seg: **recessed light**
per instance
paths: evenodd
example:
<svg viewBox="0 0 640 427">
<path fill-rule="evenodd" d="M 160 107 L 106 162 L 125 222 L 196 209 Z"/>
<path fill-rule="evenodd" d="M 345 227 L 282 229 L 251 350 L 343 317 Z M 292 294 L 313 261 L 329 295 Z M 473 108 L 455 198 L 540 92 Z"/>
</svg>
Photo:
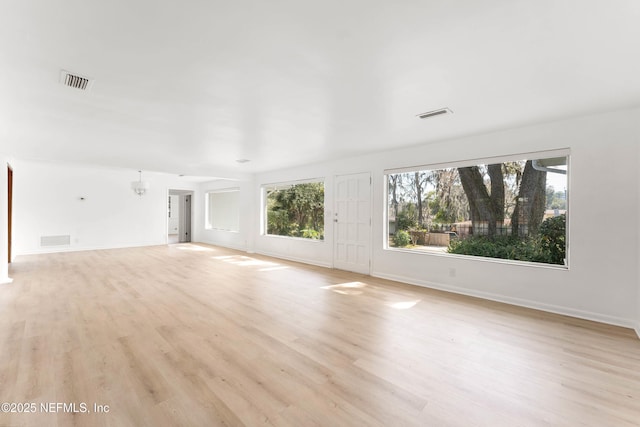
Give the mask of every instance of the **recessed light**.
<svg viewBox="0 0 640 427">
<path fill-rule="evenodd" d="M 421 119 L 425 119 L 441 115 L 447 114 L 451 114 L 454 112 L 453 111 L 446 107 L 442 108 L 423 113 L 417 115 L 417 117 Z"/>
<path fill-rule="evenodd" d="M 248 159 L 237 159 L 236 162 L 239 163 L 247 163 L 251 161 Z"/>
</svg>

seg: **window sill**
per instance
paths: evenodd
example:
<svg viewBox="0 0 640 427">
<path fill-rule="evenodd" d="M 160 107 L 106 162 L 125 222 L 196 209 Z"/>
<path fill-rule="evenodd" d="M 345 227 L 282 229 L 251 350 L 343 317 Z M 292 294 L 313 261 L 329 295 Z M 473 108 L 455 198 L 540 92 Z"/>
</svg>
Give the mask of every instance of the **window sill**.
<svg viewBox="0 0 640 427">
<path fill-rule="evenodd" d="M 306 242 L 319 243 L 323 243 L 326 241 L 323 239 L 314 239 L 298 237 L 285 236 L 275 235 L 266 234 L 262 234 L 261 237 L 271 238 L 276 239 L 280 239 L 298 241 Z"/>
<path fill-rule="evenodd" d="M 469 255 L 452 254 L 444 252 L 432 252 L 409 249 L 396 248 L 392 247 L 386 247 L 383 251 L 414 254 L 421 256 L 431 256 L 474 261 L 483 262 L 512 265 L 524 267 L 542 268 L 547 269 L 565 271 L 569 271 L 569 265 L 564 265 L 552 264 L 513 260 Z"/>
</svg>

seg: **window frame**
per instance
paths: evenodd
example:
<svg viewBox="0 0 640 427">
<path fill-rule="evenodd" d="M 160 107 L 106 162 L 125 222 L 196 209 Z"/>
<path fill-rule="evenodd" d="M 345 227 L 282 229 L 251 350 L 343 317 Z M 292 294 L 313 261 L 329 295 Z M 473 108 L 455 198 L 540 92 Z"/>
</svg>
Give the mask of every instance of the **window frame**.
<svg viewBox="0 0 640 427">
<path fill-rule="evenodd" d="M 489 262 L 529 267 L 554 269 L 566 271 L 570 270 L 570 241 L 571 189 L 571 152 L 570 148 L 555 149 L 520 153 L 463 160 L 392 168 L 383 170 L 383 220 L 382 247 L 383 251 L 387 251 L 412 254 Z M 393 247 L 389 245 L 389 212 L 390 208 L 389 199 L 389 175 L 420 171 L 432 171 L 449 168 L 457 168 L 517 161 L 551 158 L 555 157 L 566 157 L 566 186 L 565 265 L 553 264 L 531 261 L 514 260 L 473 255 L 454 254 L 445 252 L 430 252 L 404 248 Z"/>
<path fill-rule="evenodd" d="M 321 183 L 324 189 L 323 212 L 326 212 L 326 206 L 327 202 L 326 193 L 326 178 L 322 177 L 312 178 L 296 180 L 282 181 L 262 184 L 260 188 L 261 197 L 260 198 L 260 235 L 264 237 L 279 239 L 284 239 L 293 240 L 316 243 L 323 243 L 327 240 L 323 233 L 323 239 L 316 239 L 303 237 L 272 234 L 268 234 L 268 208 L 267 204 L 268 196 L 268 191 L 272 189 L 284 189 L 292 187 L 296 185 L 314 183 Z M 323 217 L 323 231 L 326 230 L 326 218 Z"/>
<path fill-rule="evenodd" d="M 241 228 L 240 223 L 240 195 L 241 189 L 238 187 L 232 187 L 228 188 L 209 190 L 205 191 L 205 209 L 204 226 L 205 230 L 211 231 L 215 231 L 233 233 L 239 233 Z M 237 230 L 216 227 L 212 224 L 211 217 L 211 196 L 217 194 L 222 194 L 225 193 L 237 193 Z"/>
</svg>

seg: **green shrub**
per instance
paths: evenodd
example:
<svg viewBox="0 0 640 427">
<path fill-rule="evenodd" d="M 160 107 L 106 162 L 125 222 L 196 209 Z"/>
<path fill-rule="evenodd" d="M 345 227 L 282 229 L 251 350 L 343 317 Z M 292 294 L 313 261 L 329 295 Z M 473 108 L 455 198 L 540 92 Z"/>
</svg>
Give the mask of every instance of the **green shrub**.
<svg viewBox="0 0 640 427">
<path fill-rule="evenodd" d="M 539 230 L 539 243 L 541 250 L 547 257 L 546 262 L 554 264 L 564 264 L 564 260 L 566 257 L 566 216 L 565 214 L 543 220 Z"/>
<path fill-rule="evenodd" d="M 316 230 L 312 229 L 303 229 L 302 232 L 302 237 L 312 239 L 323 239 L 323 237 L 322 233 Z"/>
<path fill-rule="evenodd" d="M 408 232 L 403 230 L 398 230 L 393 237 L 393 241 L 395 246 L 398 247 L 405 247 L 411 243 L 411 238 Z"/>
<path fill-rule="evenodd" d="M 483 236 L 474 236 L 463 240 L 451 240 L 448 250 L 449 253 L 515 260 L 541 262 L 547 262 L 545 256 L 541 251 L 536 239 L 526 239 L 522 240 L 516 237 L 506 236 L 497 236 L 493 237 Z"/>
<path fill-rule="evenodd" d="M 452 240 L 448 248 L 448 253 L 514 260 L 563 265 L 565 256 L 565 219 L 560 217 L 546 219 L 541 226 L 538 236 L 525 239 L 509 236 L 474 236 L 461 240 Z"/>
</svg>

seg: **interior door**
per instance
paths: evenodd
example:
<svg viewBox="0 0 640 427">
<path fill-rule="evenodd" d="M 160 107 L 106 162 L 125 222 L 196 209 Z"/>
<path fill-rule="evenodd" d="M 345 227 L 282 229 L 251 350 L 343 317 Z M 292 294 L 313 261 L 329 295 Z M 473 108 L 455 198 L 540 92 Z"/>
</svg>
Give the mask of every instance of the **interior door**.
<svg viewBox="0 0 640 427">
<path fill-rule="evenodd" d="M 371 228 L 371 178 L 370 173 L 359 173 L 361 174 L 340 175 L 335 177 L 334 243 L 334 268 L 366 274 L 370 274 Z"/>
<path fill-rule="evenodd" d="M 184 195 L 184 228 L 182 237 L 181 242 L 191 242 L 191 195 Z"/>
</svg>

